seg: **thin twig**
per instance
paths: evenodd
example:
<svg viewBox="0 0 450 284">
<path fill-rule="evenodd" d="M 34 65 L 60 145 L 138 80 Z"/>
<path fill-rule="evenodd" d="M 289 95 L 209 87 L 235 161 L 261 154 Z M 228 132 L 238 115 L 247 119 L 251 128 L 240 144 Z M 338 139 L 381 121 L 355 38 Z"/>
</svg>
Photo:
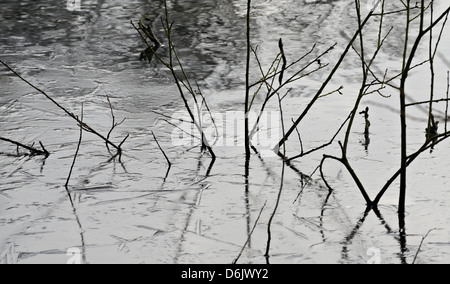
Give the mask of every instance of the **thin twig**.
<svg viewBox="0 0 450 284">
<path fill-rule="evenodd" d="M 106 96 L 110 109 L 111 114 L 112 118 L 112 126 L 109 132 L 108 133 L 106 138 L 109 140 L 111 134 L 115 128 L 123 123 L 126 119 L 125 117 L 121 122 L 116 123 L 115 117 L 111 101 L 110 100 L 109 96 Z M 106 143 L 107 148 L 109 149 L 108 143 Z"/>
<path fill-rule="evenodd" d="M 80 130 L 79 139 L 77 147 L 72 163 L 67 179 L 65 185 L 66 189 L 68 187 L 71 176 L 73 171 L 78 154 L 81 146 L 83 134 L 83 128 L 80 124 Z M 83 122 L 84 112 L 84 107 L 82 103 L 81 110 L 81 114 L 80 121 Z"/>
<path fill-rule="evenodd" d="M 425 240 L 428 236 L 433 230 L 436 230 L 436 228 L 432 228 L 434 229 L 430 229 L 425 236 L 423 236 L 418 249 L 412 262 L 412 264 L 415 264 L 417 258 L 421 250 L 423 244 Z"/>
<path fill-rule="evenodd" d="M 443 99 L 435 99 L 424 101 L 417 102 L 411 103 L 404 105 L 407 107 L 415 106 L 425 104 L 430 104 L 430 102 L 435 103 L 443 102 L 447 102 L 448 104 L 449 99 L 447 98 Z"/>
<path fill-rule="evenodd" d="M 351 113 L 347 118 L 341 125 L 330 141 L 320 146 L 305 152 L 302 151 L 300 154 L 290 158 L 286 158 L 286 160 L 288 163 L 294 160 L 305 156 L 322 149 L 332 144 L 343 128 L 347 123 L 349 120 L 351 116 Z"/>
<path fill-rule="evenodd" d="M 153 131 L 151 131 L 153 137 L 158 147 L 164 156 L 168 164 L 169 168 L 171 168 L 172 164 L 170 160 L 163 149 L 162 148 L 157 139 Z"/>
<path fill-rule="evenodd" d="M 317 44 L 314 44 L 312 48 L 305 54 L 297 60 L 287 66 L 286 66 L 285 70 L 287 70 L 291 68 L 300 62 L 309 55 L 312 54 L 315 49 Z M 252 88 L 268 80 L 270 80 L 272 79 L 281 73 L 281 71 L 279 71 L 274 74 L 267 77 L 263 76 L 260 80 L 250 85 L 249 87 Z M 317 62 L 322 56 L 317 57 L 313 62 Z"/>
</svg>

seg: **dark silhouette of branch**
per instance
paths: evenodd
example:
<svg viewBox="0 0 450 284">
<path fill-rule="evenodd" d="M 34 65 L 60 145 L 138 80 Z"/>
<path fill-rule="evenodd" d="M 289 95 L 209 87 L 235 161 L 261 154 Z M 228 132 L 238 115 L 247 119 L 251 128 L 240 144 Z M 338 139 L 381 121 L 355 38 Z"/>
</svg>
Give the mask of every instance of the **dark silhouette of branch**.
<svg viewBox="0 0 450 284">
<path fill-rule="evenodd" d="M 34 85 L 19 74 L 7 64 L 3 61 L 0 58 L 0 63 L 2 64 L 16 76 L 31 87 L 43 95 L 54 104 L 77 122 L 77 124 L 83 127 L 85 131 L 89 132 L 97 136 L 103 140 L 103 141 L 117 150 L 117 155 L 121 156 L 122 152 L 122 150 L 120 146 L 118 146 L 105 137 L 101 134 L 85 123 L 81 121 L 80 120 L 76 115 L 69 111 L 51 97 L 44 91 Z"/>
<path fill-rule="evenodd" d="M 153 137 L 158 147 L 164 156 L 168 164 L 168 168 L 166 173 L 165 180 L 166 180 L 172 166 L 172 164 L 170 160 L 163 149 L 162 148 L 157 139 L 153 131 L 151 131 Z"/>
<path fill-rule="evenodd" d="M 1 137 L 0 136 L 0 140 L 11 143 L 17 146 L 25 149 L 29 151 L 32 156 L 36 155 L 40 155 L 45 156 L 46 159 L 50 154 L 45 148 L 42 143 L 42 142 L 39 141 L 40 147 L 41 145 L 42 150 L 37 149 L 31 146 L 28 146 L 21 143 L 7 138 Z"/>
</svg>

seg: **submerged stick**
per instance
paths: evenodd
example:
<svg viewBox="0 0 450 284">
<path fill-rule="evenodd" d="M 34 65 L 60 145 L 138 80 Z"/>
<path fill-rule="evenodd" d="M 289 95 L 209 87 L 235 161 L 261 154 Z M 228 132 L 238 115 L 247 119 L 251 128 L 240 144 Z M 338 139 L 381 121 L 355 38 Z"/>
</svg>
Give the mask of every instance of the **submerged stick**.
<svg viewBox="0 0 450 284">
<path fill-rule="evenodd" d="M 31 146 L 28 146 L 16 141 L 6 138 L 0 137 L 0 140 L 11 143 L 17 146 L 25 149 L 29 151 L 30 151 L 31 155 L 41 155 L 45 156 L 46 159 L 50 154 L 45 148 L 42 143 L 43 142 L 39 142 L 42 149 L 42 150 L 37 149 Z"/>
</svg>

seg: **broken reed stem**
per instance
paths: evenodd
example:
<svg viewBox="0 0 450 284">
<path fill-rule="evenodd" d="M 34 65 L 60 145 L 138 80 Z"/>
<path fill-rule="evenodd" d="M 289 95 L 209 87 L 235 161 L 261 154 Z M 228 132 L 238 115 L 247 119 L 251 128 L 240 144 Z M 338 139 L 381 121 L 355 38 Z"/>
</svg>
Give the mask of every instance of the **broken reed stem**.
<svg viewBox="0 0 450 284">
<path fill-rule="evenodd" d="M 88 132 L 89 132 L 97 136 L 103 140 L 103 141 L 117 150 L 117 155 L 121 156 L 122 154 L 122 150 L 120 146 L 118 146 L 105 137 L 101 134 L 85 123 L 80 121 L 80 119 L 57 102 L 44 91 L 34 85 L 19 74 L 7 64 L 3 61 L 0 58 L 0 63 L 2 64 L 16 76 L 31 87 L 43 95 L 54 104 L 72 118 Z"/>
<path fill-rule="evenodd" d="M 50 154 L 45 148 L 42 143 L 43 142 L 39 141 L 40 147 L 41 145 L 42 150 L 37 149 L 31 146 L 28 146 L 16 141 L 6 138 L 0 137 L 0 140 L 16 145 L 18 147 L 24 148 L 30 152 L 32 156 L 35 155 L 40 155 L 45 156 L 46 159 Z"/>
<path fill-rule="evenodd" d="M 83 128 L 81 124 L 80 125 L 80 130 L 79 139 L 77 147 L 72 163 L 67 179 L 65 185 L 66 189 L 67 189 L 69 184 L 72 173 L 74 168 L 79 151 L 81 146 L 83 134 Z M 81 108 L 81 112 L 80 121 L 83 122 L 84 114 L 84 105 L 82 104 Z"/>
<path fill-rule="evenodd" d="M 245 248 L 249 243 L 251 239 L 251 235 L 252 236 L 255 229 L 261 216 L 264 209 L 267 204 L 267 200 L 262 207 L 252 228 L 252 229 L 249 234 L 246 241 L 237 257 L 236 258 L 233 262 L 232 264 L 237 264 L 237 263 L 239 259 L 242 255 L 242 254 L 245 249 Z"/>
</svg>

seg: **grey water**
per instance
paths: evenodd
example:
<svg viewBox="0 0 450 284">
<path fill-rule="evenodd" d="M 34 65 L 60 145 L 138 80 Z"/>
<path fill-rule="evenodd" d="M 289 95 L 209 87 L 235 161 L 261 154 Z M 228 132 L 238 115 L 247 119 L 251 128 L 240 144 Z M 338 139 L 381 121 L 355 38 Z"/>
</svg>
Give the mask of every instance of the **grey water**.
<svg viewBox="0 0 450 284">
<path fill-rule="evenodd" d="M 211 157 L 201 152 L 199 142 L 176 141 L 178 118 L 187 118 L 183 103 L 169 72 L 159 63 L 138 60 L 145 46 L 129 21 L 137 23 L 144 14 L 153 20 L 152 27 L 163 43 L 161 53 L 168 53 L 160 18 L 164 16 L 164 1 L 123 1 L 81 0 L 78 7 L 69 6 L 63 1 L 0 1 L 0 57 L 20 74 L 75 114 L 81 115 L 82 104 L 84 121 L 106 136 L 113 122 L 107 96 L 111 102 L 116 122 L 124 121 L 113 130 L 111 139 L 118 143 L 129 135 L 123 146 L 124 153 L 121 159 L 114 158 L 97 136 L 85 132 L 69 187 L 64 188 L 79 138 L 79 126 L 47 99 L 4 68 L 0 67 L 0 135 L 27 144 L 42 142 L 51 154 L 47 159 L 29 155 L 0 140 L 0 263 L 67 263 L 75 260 L 86 263 L 231 263 L 249 238 L 249 243 L 238 263 L 264 263 L 268 220 L 274 207 L 281 181 L 281 159 L 272 155 L 254 155 L 251 160 L 249 186 L 245 185 L 242 131 L 236 131 L 232 145 L 214 144 L 217 160 L 210 168 Z M 424 153 L 408 170 L 406 240 L 399 238 L 397 212 L 398 184 L 394 183 L 380 203 L 380 216 L 371 213 L 361 222 L 365 208 L 364 200 L 344 168 L 337 163 L 327 162 L 323 170 L 335 190 L 330 194 L 316 170 L 324 153 L 339 155 L 338 139 L 330 147 L 295 161 L 286 170 L 280 205 L 272 225 L 271 263 L 411 263 L 425 235 L 416 263 L 450 263 L 450 214 L 448 142 L 441 143 L 432 151 Z M 169 0 L 168 9 L 174 23 L 173 39 L 186 72 L 204 94 L 213 114 L 223 118 L 243 111 L 246 44 L 246 1 L 198 0 Z M 298 117 L 327 75 L 358 25 L 353 1 L 259 0 L 252 3 L 252 41 L 262 65 L 267 69 L 278 52 L 278 39 L 283 38 L 287 58 L 291 62 L 316 47 L 307 58 L 311 59 L 337 44 L 321 61 L 328 66 L 294 84 L 283 102 L 286 126 Z M 372 93 L 363 99 L 361 108 L 370 107 L 371 132 L 369 144 L 364 138 L 364 116 L 357 117 L 350 139 L 349 160 L 373 198 L 400 165 L 398 92 L 388 88 L 382 96 Z M 311 149 L 328 142 L 352 109 L 360 87 L 361 69 L 358 55 L 352 51 L 324 93 L 344 87 L 342 91 L 320 99 L 299 127 L 304 149 Z M 403 17 L 386 17 L 386 25 L 394 27 L 374 67 L 382 72 L 388 67 L 392 75 L 401 68 L 404 32 Z M 443 99 L 447 86 L 446 75 L 449 68 L 450 30 L 446 27 L 436 58 L 436 96 Z M 424 141 L 428 115 L 425 107 L 408 108 L 410 152 L 418 149 Z M 429 92 L 429 71 L 426 65 L 412 72 L 408 87 L 409 102 L 426 100 Z M 367 45 L 373 46 L 377 39 L 377 23 L 367 29 Z M 301 152 L 298 139 L 291 139 L 286 148 L 291 156 Z M 444 125 L 445 103 L 435 104 L 435 117 Z M 173 164 L 170 170 L 152 135 L 152 130 Z M 258 80 L 261 72 L 252 59 L 252 80 Z M 267 112 L 279 115 L 278 103 L 267 105 Z M 427 58 L 427 46 L 420 46 L 419 58 Z M 266 204 L 250 238 L 250 233 L 264 204 Z M 227 126 L 220 122 L 217 131 L 223 133 Z M 446 4 L 438 2 L 435 10 L 444 10 Z M 367 13 L 371 10 L 362 4 L 362 12 Z M 256 98 L 255 105 L 262 104 L 262 98 Z"/>
</svg>

